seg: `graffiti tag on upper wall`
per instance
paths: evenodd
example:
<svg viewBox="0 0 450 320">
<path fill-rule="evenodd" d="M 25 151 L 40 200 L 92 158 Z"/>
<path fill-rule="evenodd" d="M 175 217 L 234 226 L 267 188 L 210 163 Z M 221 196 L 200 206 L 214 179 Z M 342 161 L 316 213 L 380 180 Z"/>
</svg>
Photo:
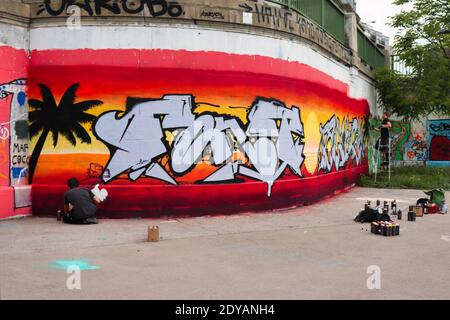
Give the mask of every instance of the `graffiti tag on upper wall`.
<svg viewBox="0 0 450 320">
<path fill-rule="evenodd" d="M 433 135 L 439 134 L 446 135 L 450 135 L 450 121 L 448 120 L 431 120 L 430 123 L 429 127 L 430 129 L 430 133 Z"/>
<path fill-rule="evenodd" d="M 256 16 L 256 21 L 260 24 L 266 25 L 282 31 L 296 33 L 309 39 L 337 55 L 348 62 L 350 58 L 350 53 L 348 49 L 329 34 L 321 27 L 304 16 L 294 11 L 287 8 L 279 7 L 257 3 L 250 5 L 246 3 L 238 5 L 239 7 L 248 13 L 254 13 Z"/>
<path fill-rule="evenodd" d="M 318 154 L 319 172 L 330 173 L 334 169 L 337 171 L 346 167 L 349 161 L 355 161 L 357 165 L 361 164 L 366 155 L 365 129 L 366 121 L 364 118 L 354 118 L 350 121 L 348 116 L 341 121 L 334 114 L 325 124 L 320 126 L 321 140 Z"/>
<path fill-rule="evenodd" d="M 210 163 L 218 167 L 216 171 L 201 182 L 207 183 L 234 182 L 238 174 L 265 182 L 268 186 L 268 193 L 270 197 L 273 184 L 288 167 L 295 174 L 301 177 L 301 167 L 304 161 L 303 151 L 304 147 L 304 134 L 300 111 L 297 107 L 287 108 L 283 102 L 273 99 L 257 98 L 250 108 L 247 117 L 248 122 L 245 126 L 240 119 L 232 116 L 220 116 L 215 113 L 194 114 L 195 105 L 193 95 L 168 95 L 158 99 L 135 99 L 129 100 L 126 113 L 120 117 L 120 112 L 107 112 L 99 117 L 95 125 L 95 135 L 110 148 L 111 156 L 102 177 L 103 182 L 109 182 L 121 174 L 129 171 L 129 178 L 134 181 L 143 175 L 159 179 L 172 184 L 177 184 L 174 178 L 159 162 L 164 156 L 168 156 L 171 173 L 175 176 L 186 174 L 207 156 Z M 245 157 L 236 157 L 236 153 L 239 153 Z"/>
<path fill-rule="evenodd" d="M 60 1 L 45 0 L 45 3 L 39 5 L 37 16 L 45 12 L 52 16 L 58 16 L 66 13 L 71 6 L 77 6 L 91 17 L 95 15 L 100 16 L 105 12 L 117 15 L 122 13 L 135 14 L 141 14 L 147 9 L 151 17 L 158 17 L 166 15 L 173 17 L 179 17 L 184 13 L 183 8 L 177 1 L 155 0 L 121 0 L 117 1 L 107 0 L 58 0 Z"/>
</svg>

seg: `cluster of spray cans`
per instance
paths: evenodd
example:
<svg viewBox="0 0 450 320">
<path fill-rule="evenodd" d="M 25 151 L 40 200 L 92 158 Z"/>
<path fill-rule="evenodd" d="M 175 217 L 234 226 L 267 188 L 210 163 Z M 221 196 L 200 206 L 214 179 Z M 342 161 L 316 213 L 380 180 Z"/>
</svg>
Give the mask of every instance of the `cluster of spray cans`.
<svg viewBox="0 0 450 320">
<path fill-rule="evenodd" d="M 397 223 L 389 221 L 380 221 L 378 222 L 372 222 L 371 227 L 371 232 L 375 234 L 386 236 L 398 236 L 400 233 L 400 225 Z"/>
<path fill-rule="evenodd" d="M 376 221 L 371 223 L 371 232 L 378 235 L 388 236 L 396 236 L 400 235 L 400 225 L 392 221 Z M 391 201 L 393 202 L 384 201 L 382 205 L 381 200 L 377 200 L 375 208 L 381 214 L 397 216 L 398 220 L 402 220 L 402 211 L 398 209 L 396 200 Z M 366 208 L 371 207 L 371 201 L 367 201 Z"/>
<path fill-rule="evenodd" d="M 391 201 L 390 205 L 388 201 L 384 201 L 382 206 L 380 200 L 377 200 L 376 203 L 375 209 L 381 214 L 388 214 L 389 216 L 389 211 L 391 211 L 390 215 L 397 216 L 398 220 L 402 220 L 402 211 L 398 208 L 396 200 Z M 370 208 L 371 206 L 371 201 L 367 201 L 365 208 Z"/>
</svg>

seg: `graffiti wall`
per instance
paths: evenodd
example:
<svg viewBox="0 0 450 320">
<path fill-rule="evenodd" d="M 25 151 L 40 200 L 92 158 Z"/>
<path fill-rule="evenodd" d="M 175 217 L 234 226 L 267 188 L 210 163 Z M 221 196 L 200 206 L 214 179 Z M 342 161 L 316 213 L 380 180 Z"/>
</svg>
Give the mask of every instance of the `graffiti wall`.
<svg viewBox="0 0 450 320">
<path fill-rule="evenodd" d="M 441 120 L 431 120 L 428 122 L 429 138 L 428 142 L 429 148 L 429 160 L 428 164 L 435 165 L 450 166 L 450 119 L 443 119 Z"/>
<path fill-rule="evenodd" d="M 28 147 L 29 143 L 28 132 L 28 108 L 26 94 L 26 79 L 22 78 L 23 79 L 17 79 L 11 82 L 0 84 L 0 99 L 7 99 L 8 97 L 10 110 L 9 119 L 9 129 L 5 126 L 4 128 L 5 132 L 9 132 L 10 156 L 10 180 L 11 186 L 28 185 L 28 172 Z"/>
<path fill-rule="evenodd" d="M 67 178 L 76 177 L 85 185 L 104 184 L 110 194 L 100 213 L 111 217 L 152 216 L 179 214 L 193 215 L 237 212 L 285 207 L 314 201 L 354 183 L 359 174 L 367 171 L 367 117 L 369 109 L 367 101 L 349 98 L 345 84 L 305 64 L 266 57 L 213 52 L 164 50 L 49 50 L 33 51 L 29 77 L 31 154 L 29 175 L 33 182 L 33 205 L 36 214 L 48 214 L 59 206 Z"/>
<path fill-rule="evenodd" d="M 414 130 L 411 135 L 409 141 L 405 145 L 404 161 L 417 161 L 422 162 L 427 160 L 428 156 L 428 147 L 426 137 L 426 133 L 422 130 Z"/>
<path fill-rule="evenodd" d="M 421 162 L 422 165 L 428 158 L 428 146 L 426 129 L 421 122 L 417 123 L 412 123 L 405 121 L 391 120 L 392 127 L 390 131 L 393 164 L 397 164 Z M 381 120 L 372 118 L 370 121 L 370 135 L 368 143 L 369 147 L 368 151 L 370 171 L 373 172 L 375 167 L 377 153 L 375 149 L 376 142 L 380 137 L 380 132 L 375 129 L 381 127 Z"/>
<path fill-rule="evenodd" d="M 21 188 L 28 185 L 27 173 L 28 165 L 27 166 L 29 144 L 28 133 L 28 124 L 27 119 L 28 109 L 26 91 L 26 68 L 28 61 L 25 50 L 0 45 L 0 61 L 2 61 L 0 68 L 0 202 L 2 205 L 0 212 L 0 219 L 12 216 L 21 212 L 20 208 L 29 206 L 30 198 L 26 196 L 27 191 L 22 191 Z"/>
</svg>

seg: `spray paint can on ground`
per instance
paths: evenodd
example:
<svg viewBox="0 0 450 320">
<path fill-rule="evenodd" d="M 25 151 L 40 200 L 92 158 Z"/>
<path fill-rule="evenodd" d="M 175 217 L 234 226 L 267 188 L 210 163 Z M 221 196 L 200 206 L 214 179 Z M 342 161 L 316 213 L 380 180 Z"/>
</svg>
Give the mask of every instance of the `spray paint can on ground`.
<svg viewBox="0 0 450 320">
<path fill-rule="evenodd" d="M 397 204 L 395 199 L 391 204 L 392 213 L 393 215 L 397 215 Z"/>
<path fill-rule="evenodd" d="M 402 220 L 402 211 L 400 210 L 398 210 L 397 215 L 398 220 Z"/>
<path fill-rule="evenodd" d="M 411 206 L 409 207 L 408 216 L 408 221 L 412 221 L 412 222 L 416 221 L 416 214 L 413 210 L 413 206 Z"/>
<path fill-rule="evenodd" d="M 383 206 L 384 210 L 388 212 L 389 210 L 389 205 L 387 201 L 384 201 Z"/>
</svg>

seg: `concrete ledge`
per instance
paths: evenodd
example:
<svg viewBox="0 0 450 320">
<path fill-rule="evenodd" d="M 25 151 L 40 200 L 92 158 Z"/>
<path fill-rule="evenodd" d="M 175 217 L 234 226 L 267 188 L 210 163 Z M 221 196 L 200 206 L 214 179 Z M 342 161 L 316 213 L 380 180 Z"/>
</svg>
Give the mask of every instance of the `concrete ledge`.
<svg viewBox="0 0 450 320">
<path fill-rule="evenodd" d="M 15 0 L 0 3 L 0 22 L 7 23 L 24 27 L 39 28 L 50 26 L 68 26 L 79 21 L 83 25 L 144 25 L 148 23 L 156 23 L 186 25 L 194 25 L 226 31 L 249 33 L 284 39 L 305 41 L 327 55 L 332 57 L 347 66 L 354 65 L 370 78 L 374 79 L 374 71 L 370 66 L 364 65 L 354 52 L 355 44 L 351 34 L 345 45 L 340 43 L 317 24 L 299 13 L 274 3 L 261 0 L 190 0 L 162 2 L 163 6 L 159 5 L 149 6 L 131 2 L 126 5 L 121 2 L 111 2 L 110 6 L 96 6 L 93 0 L 88 7 L 82 1 L 76 2 L 77 6 L 67 7 L 68 2 L 64 0 L 54 1 L 49 5 L 42 0 Z M 348 19 L 347 25 L 357 23 L 355 19 Z M 346 26 L 347 32 L 350 28 Z"/>
</svg>

